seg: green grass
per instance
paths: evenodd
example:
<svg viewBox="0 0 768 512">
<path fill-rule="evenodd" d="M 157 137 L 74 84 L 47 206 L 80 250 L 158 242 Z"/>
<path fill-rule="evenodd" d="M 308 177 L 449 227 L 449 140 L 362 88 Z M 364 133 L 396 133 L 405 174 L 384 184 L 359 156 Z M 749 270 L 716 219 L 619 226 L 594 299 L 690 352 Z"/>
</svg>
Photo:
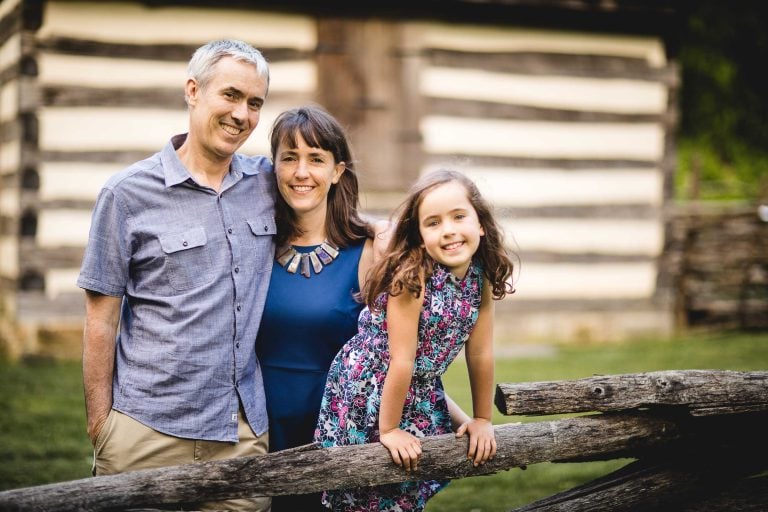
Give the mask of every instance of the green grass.
<svg viewBox="0 0 768 512">
<path fill-rule="evenodd" d="M 79 362 L 50 362 L 38 361 L 18 364 L 0 363 L 0 461 L 0 490 L 84 478 L 90 474 L 91 447 L 86 435 Z M 676 369 L 764 370 L 768 368 L 768 335 L 731 334 L 666 341 L 652 341 L 582 347 L 558 346 L 551 357 L 498 359 L 496 365 L 496 382 L 522 382 L 581 378 L 597 374 L 614 374 Z M 507 510 L 572 487 L 606 474 L 626 464 L 627 459 L 607 462 L 568 464 L 536 464 L 524 471 L 516 468 L 493 475 L 456 480 L 429 502 L 427 512 L 483 512 Z M 453 398 L 467 410 L 472 410 L 465 365 L 460 358 L 451 367 L 445 378 L 446 387 Z M 550 418 L 505 417 L 496 412 L 494 422 L 523 421 L 542 421 Z"/>
<path fill-rule="evenodd" d="M 0 490 L 82 478 L 90 475 L 92 449 L 85 430 L 85 415 L 80 366 L 79 362 L 64 362 L 36 361 L 23 364 L 0 363 L 0 428 Z"/>
<path fill-rule="evenodd" d="M 495 382 L 526 382 L 583 378 L 598 374 L 616 374 L 681 369 L 768 370 L 768 333 L 754 335 L 738 334 L 702 336 L 666 341 L 650 341 L 581 347 L 569 346 L 556 347 L 553 357 L 533 358 L 497 359 Z M 506 511 L 578 485 L 612 472 L 631 461 L 627 459 L 602 462 L 559 464 L 536 464 L 524 470 L 514 469 L 493 475 L 456 480 L 431 500 L 427 508 L 427 512 L 487 512 Z M 459 358 L 449 369 L 444 380 L 447 391 L 464 409 L 471 412 L 471 401 L 465 364 Z M 504 416 L 494 411 L 494 423 L 544 421 L 553 417 L 534 417 Z"/>
</svg>

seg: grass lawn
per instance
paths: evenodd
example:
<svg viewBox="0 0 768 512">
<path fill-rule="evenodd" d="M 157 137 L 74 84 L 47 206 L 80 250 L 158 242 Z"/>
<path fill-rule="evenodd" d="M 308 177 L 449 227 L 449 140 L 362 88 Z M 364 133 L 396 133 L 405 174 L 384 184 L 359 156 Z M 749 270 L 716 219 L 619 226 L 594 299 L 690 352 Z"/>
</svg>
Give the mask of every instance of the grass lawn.
<svg viewBox="0 0 768 512">
<path fill-rule="evenodd" d="M 526 382 L 583 378 L 599 374 L 617 374 L 679 369 L 768 370 L 768 333 L 752 335 L 738 334 L 702 336 L 661 342 L 653 341 L 581 347 L 557 347 L 552 357 L 503 359 L 497 359 L 495 382 Z M 548 463 L 529 466 L 526 470 L 514 469 L 492 475 L 456 480 L 431 500 L 427 507 L 427 512 L 486 512 L 507 511 L 610 473 L 632 460 L 626 459 L 603 462 L 556 464 Z M 471 396 L 469 390 L 466 366 L 460 358 L 449 369 L 444 380 L 447 391 L 464 409 L 471 412 Z M 542 421 L 553 418 L 537 417 L 504 416 L 494 411 L 494 424 L 516 421 Z"/>
<path fill-rule="evenodd" d="M 79 362 L 38 362 L 16 364 L 0 363 L 0 455 L 0 490 L 82 478 L 90 475 L 91 447 L 86 435 Z M 559 346 L 547 357 L 498 359 L 496 365 L 496 382 L 522 382 L 581 378 L 597 374 L 613 374 L 678 369 L 768 370 L 768 333 L 759 335 L 735 334 L 700 337 L 662 342 L 655 341 L 581 347 Z M 456 480 L 429 502 L 427 510 L 433 512 L 481 512 L 508 510 L 603 475 L 625 464 L 627 460 L 605 462 L 570 464 L 537 464 L 524 471 L 517 469 L 487 476 Z M 445 378 L 445 385 L 452 397 L 467 410 L 471 410 L 466 367 L 460 358 L 451 367 Z M 541 421 L 547 418 L 506 417 L 495 412 L 494 422 L 521 421 Z"/>
</svg>

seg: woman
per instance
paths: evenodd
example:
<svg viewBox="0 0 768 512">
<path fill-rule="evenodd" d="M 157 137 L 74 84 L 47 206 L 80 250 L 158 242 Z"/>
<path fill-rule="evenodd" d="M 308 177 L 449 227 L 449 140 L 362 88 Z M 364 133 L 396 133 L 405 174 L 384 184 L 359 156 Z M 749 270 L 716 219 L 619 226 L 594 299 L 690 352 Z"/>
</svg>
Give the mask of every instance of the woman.
<svg viewBox="0 0 768 512">
<path fill-rule="evenodd" d="M 340 348 L 356 331 L 358 315 L 363 305 L 355 299 L 373 258 L 372 231 L 359 215 L 358 183 L 350 148 L 344 131 L 335 119 L 319 107 L 307 106 L 283 112 L 276 120 L 270 133 L 271 149 L 279 191 L 277 210 L 278 232 L 276 256 L 257 343 L 257 354 L 262 368 L 269 416 L 270 452 L 311 443 L 330 363 Z M 273 500 L 272 511 L 324 510 L 318 494 L 310 495 L 277 497 Z"/>
<path fill-rule="evenodd" d="M 279 193 L 276 209 L 278 229 L 276 255 L 256 347 L 263 374 L 269 420 L 270 452 L 312 443 L 330 363 L 344 343 L 356 333 L 358 315 L 364 305 L 357 297 L 374 257 L 372 227 L 360 217 L 358 181 L 350 148 L 345 131 L 332 116 L 318 106 L 306 106 L 285 111 L 275 120 L 270 133 L 271 150 Z M 272 503 L 272 512 L 326 511 L 318 494 L 275 497 Z M 469 420 L 468 416 L 448 400 L 454 426 Z"/>
</svg>

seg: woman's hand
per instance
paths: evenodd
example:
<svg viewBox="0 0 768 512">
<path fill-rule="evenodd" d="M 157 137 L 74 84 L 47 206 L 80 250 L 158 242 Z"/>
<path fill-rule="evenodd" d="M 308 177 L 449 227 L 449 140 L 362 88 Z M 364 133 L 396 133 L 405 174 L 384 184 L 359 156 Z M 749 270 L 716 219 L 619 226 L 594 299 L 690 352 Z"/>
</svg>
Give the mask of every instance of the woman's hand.
<svg viewBox="0 0 768 512">
<path fill-rule="evenodd" d="M 416 471 L 419 458 L 422 452 L 420 440 L 411 434 L 398 428 L 396 428 L 384 433 L 380 433 L 380 442 L 388 449 L 395 464 L 404 468 L 407 472 Z"/>
<path fill-rule="evenodd" d="M 493 426 L 489 420 L 482 418 L 473 418 L 460 426 L 456 432 L 456 437 L 462 437 L 465 433 L 469 433 L 469 444 L 467 458 L 473 461 L 473 465 L 476 467 L 491 459 L 495 456 L 497 448 Z"/>
</svg>

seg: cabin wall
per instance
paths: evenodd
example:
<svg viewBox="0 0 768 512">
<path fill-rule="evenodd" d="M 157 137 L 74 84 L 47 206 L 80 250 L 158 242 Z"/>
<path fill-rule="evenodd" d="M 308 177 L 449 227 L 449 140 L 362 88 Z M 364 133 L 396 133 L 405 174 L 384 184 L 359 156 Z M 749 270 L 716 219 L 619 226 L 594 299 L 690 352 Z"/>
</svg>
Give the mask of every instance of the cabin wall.
<svg viewBox="0 0 768 512">
<path fill-rule="evenodd" d="M 677 80 L 675 64 L 667 60 L 661 38 L 391 18 L 327 17 L 262 9 L 189 6 L 148 7 L 138 2 L 30 2 L 42 6 L 35 26 L 32 6 L 27 29 L 21 29 L 24 2 L 4 0 L 1 18 L 18 29 L 2 41 L 0 56 L 2 138 L 1 265 L 4 316 L 27 333 L 21 352 L 56 350 L 41 344 L 39 333 L 71 331 L 74 340 L 82 329 L 83 293 L 75 285 L 96 193 L 112 173 L 159 150 L 173 134 L 186 131 L 187 116 L 183 99 L 186 63 L 196 47 L 213 38 L 240 38 L 261 49 L 270 63 L 272 84 L 259 126 L 241 151 L 267 154 L 267 132 L 278 112 L 313 100 L 324 105 L 348 128 L 358 162 L 365 211 L 387 216 L 416 177 L 437 166 L 452 166 L 470 174 L 494 205 L 511 247 L 521 258 L 515 278 L 517 292 L 497 306 L 497 338 L 502 341 L 622 339 L 647 333 L 667 333 L 672 326 L 668 279 L 657 263 L 663 251 L 666 226 L 663 207 L 671 196 Z"/>
<path fill-rule="evenodd" d="M 6 0 L 0 4 L 0 353 L 6 351 L 15 356 L 21 349 L 18 343 L 11 343 L 19 338 L 15 321 L 17 308 L 16 299 L 19 271 L 19 222 L 22 215 L 20 174 L 23 164 L 21 157 L 25 131 L 30 127 L 23 109 L 21 90 L 23 85 L 28 85 L 29 79 L 23 64 L 23 36 L 22 5 L 20 0 Z"/>
</svg>

